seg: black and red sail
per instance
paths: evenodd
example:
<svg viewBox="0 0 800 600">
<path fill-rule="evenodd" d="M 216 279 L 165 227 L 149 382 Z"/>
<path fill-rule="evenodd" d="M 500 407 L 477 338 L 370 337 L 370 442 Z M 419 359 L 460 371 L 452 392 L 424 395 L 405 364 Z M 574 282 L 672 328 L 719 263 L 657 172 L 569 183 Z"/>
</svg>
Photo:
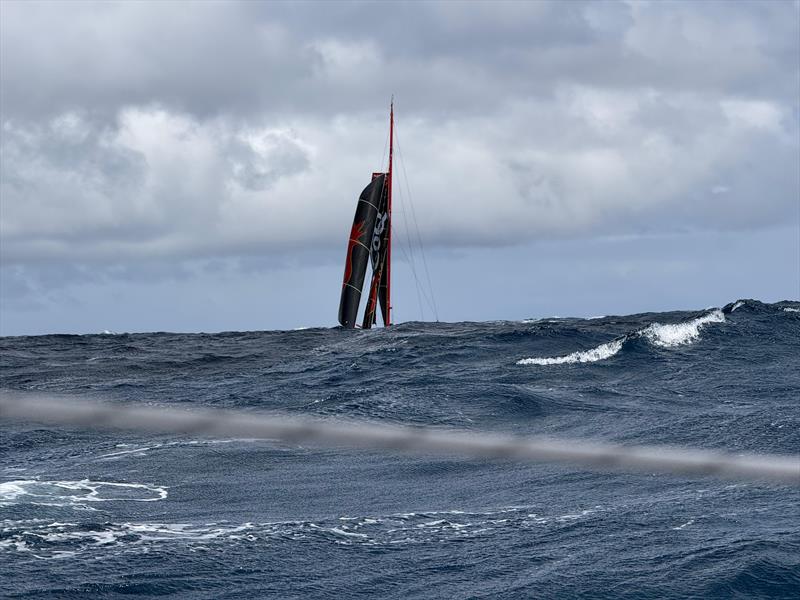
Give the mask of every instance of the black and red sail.
<svg viewBox="0 0 800 600">
<path fill-rule="evenodd" d="M 359 197 L 348 244 L 346 262 L 339 309 L 339 322 L 343 327 L 352 328 L 356 326 L 358 310 L 364 281 L 370 257 L 373 237 L 377 220 L 383 204 L 385 182 L 386 178 L 384 174 L 378 174 L 364 189 Z"/>
<path fill-rule="evenodd" d="M 391 321 L 390 285 L 391 277 L 391 207 L 393 131 L 393 106 L 390 116 L 389 168 L 387 173 L 373 173 L 372 180 L 362 192 L 359 198 L 348 244 L 344 277 L 339 308 L 339 323 L 346 328 L 357 327 L 357 316 L 368 264 L 371 263 L 372 274 L 362 326 L 369 329 L 376 321 L 376 309 L 380 304 L 384 325 L 388 326 Z"/>
</svg>

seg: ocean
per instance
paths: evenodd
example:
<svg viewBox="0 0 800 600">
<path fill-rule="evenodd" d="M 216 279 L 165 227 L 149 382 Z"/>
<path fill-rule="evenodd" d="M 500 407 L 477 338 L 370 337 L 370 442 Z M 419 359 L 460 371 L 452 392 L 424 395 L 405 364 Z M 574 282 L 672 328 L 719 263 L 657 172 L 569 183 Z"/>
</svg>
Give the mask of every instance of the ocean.
<svg viewBox="0 0 800 600">
<path fill-rule="evenodd" d="M 796 598 L 800 596 L 800 492 L 797 487 L 701 477 L 585 470 L 579 467 L 304 446 L 253 439 L 219 439 L 93 430 L 2 422 L 0 434 L 0 595 L 7 598 L 525 598 Z M 409 323 L 370 330 L 317 329 L 196 334 L 157 333 L 0 337 L 0 386 L 3 390 L 48 392 L 70 397 L 180 408 L 216 407 L 469 431 L 552 436 L 635 445 L 661 444 L 754 453 L 795 454 L 800 450 L 800 303 L 741 300 L 720 308 L 620 316 L 532 319 L 519 322 Z"/>
</svg>

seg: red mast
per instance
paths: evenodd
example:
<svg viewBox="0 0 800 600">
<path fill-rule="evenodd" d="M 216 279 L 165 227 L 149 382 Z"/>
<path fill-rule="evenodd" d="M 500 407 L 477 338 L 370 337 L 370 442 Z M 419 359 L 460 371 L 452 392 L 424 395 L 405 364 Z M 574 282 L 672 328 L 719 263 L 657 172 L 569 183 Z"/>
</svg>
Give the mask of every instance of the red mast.
<svg viewBox="0 0 800 600">
<path fill-rule="evenodd" d="M 387 239 L 386 274 L 386 319 L 385 326 L 391 325 L 391 296 L 390 292 L 391 288 L 391 249 L 392 227 L 392 192 L 393 138 L 393 96 L 392 96 L 390 108 L 390 130 L 389 153 L 388 180 L 388 200 L 387 205 L 389 230 Z"/>
</svg>

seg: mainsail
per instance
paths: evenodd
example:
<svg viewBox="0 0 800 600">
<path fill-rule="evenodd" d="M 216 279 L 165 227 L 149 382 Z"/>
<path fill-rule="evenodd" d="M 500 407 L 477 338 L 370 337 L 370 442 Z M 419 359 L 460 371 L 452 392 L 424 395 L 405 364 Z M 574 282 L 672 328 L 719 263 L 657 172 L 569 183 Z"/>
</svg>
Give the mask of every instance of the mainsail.
<svg viewBox="0 0 800 600">
<path fill-rule="evenodd" d="M 377 306 L 380 305 L 385 327 L 391 324 L 390 282 L 391 278 L 391 221 L 393 138 L 393 103 L 390 113 L 389 167 L 387 173 L 373 173 L 372 179 L 359 196 L 348 245 L 339 311 L 339 323 L 346 328 L 357 327 L 357 316 L 368 263 L 371 263 L 372 275 L 362 326 L 369 329 L 375 323 Z"/>
</svg>

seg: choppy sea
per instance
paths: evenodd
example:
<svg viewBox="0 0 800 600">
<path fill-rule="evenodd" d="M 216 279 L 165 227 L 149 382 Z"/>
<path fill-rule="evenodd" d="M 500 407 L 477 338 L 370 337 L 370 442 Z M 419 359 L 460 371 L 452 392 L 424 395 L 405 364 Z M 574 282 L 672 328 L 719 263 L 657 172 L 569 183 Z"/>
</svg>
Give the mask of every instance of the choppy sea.
<svg viewBox="0 0 800 600">
<path fill-rule="evenodd" d="M 572 467 L 296 446 L 265 440 L 149 435 L 0 422 L 0 596 L 11 598 L 351 598 L 800 598 L 800 493 L 796 487 L 659 474 L 588 471 Z M 465 430 L 553 436 L 631 444 L 665 444 L 742 452 L 792 454 L 800 452 L 800 303 L 743 301 L 697 311 L 476 323 L 406 323 L 367 331 L 330 329 L 192 334 L 157 333 L 0 337 L 0 387 L 6 390 L 55 392 L 65 398 L 97 398 L 159 406 L 237 408 Z"/>
</svg>

